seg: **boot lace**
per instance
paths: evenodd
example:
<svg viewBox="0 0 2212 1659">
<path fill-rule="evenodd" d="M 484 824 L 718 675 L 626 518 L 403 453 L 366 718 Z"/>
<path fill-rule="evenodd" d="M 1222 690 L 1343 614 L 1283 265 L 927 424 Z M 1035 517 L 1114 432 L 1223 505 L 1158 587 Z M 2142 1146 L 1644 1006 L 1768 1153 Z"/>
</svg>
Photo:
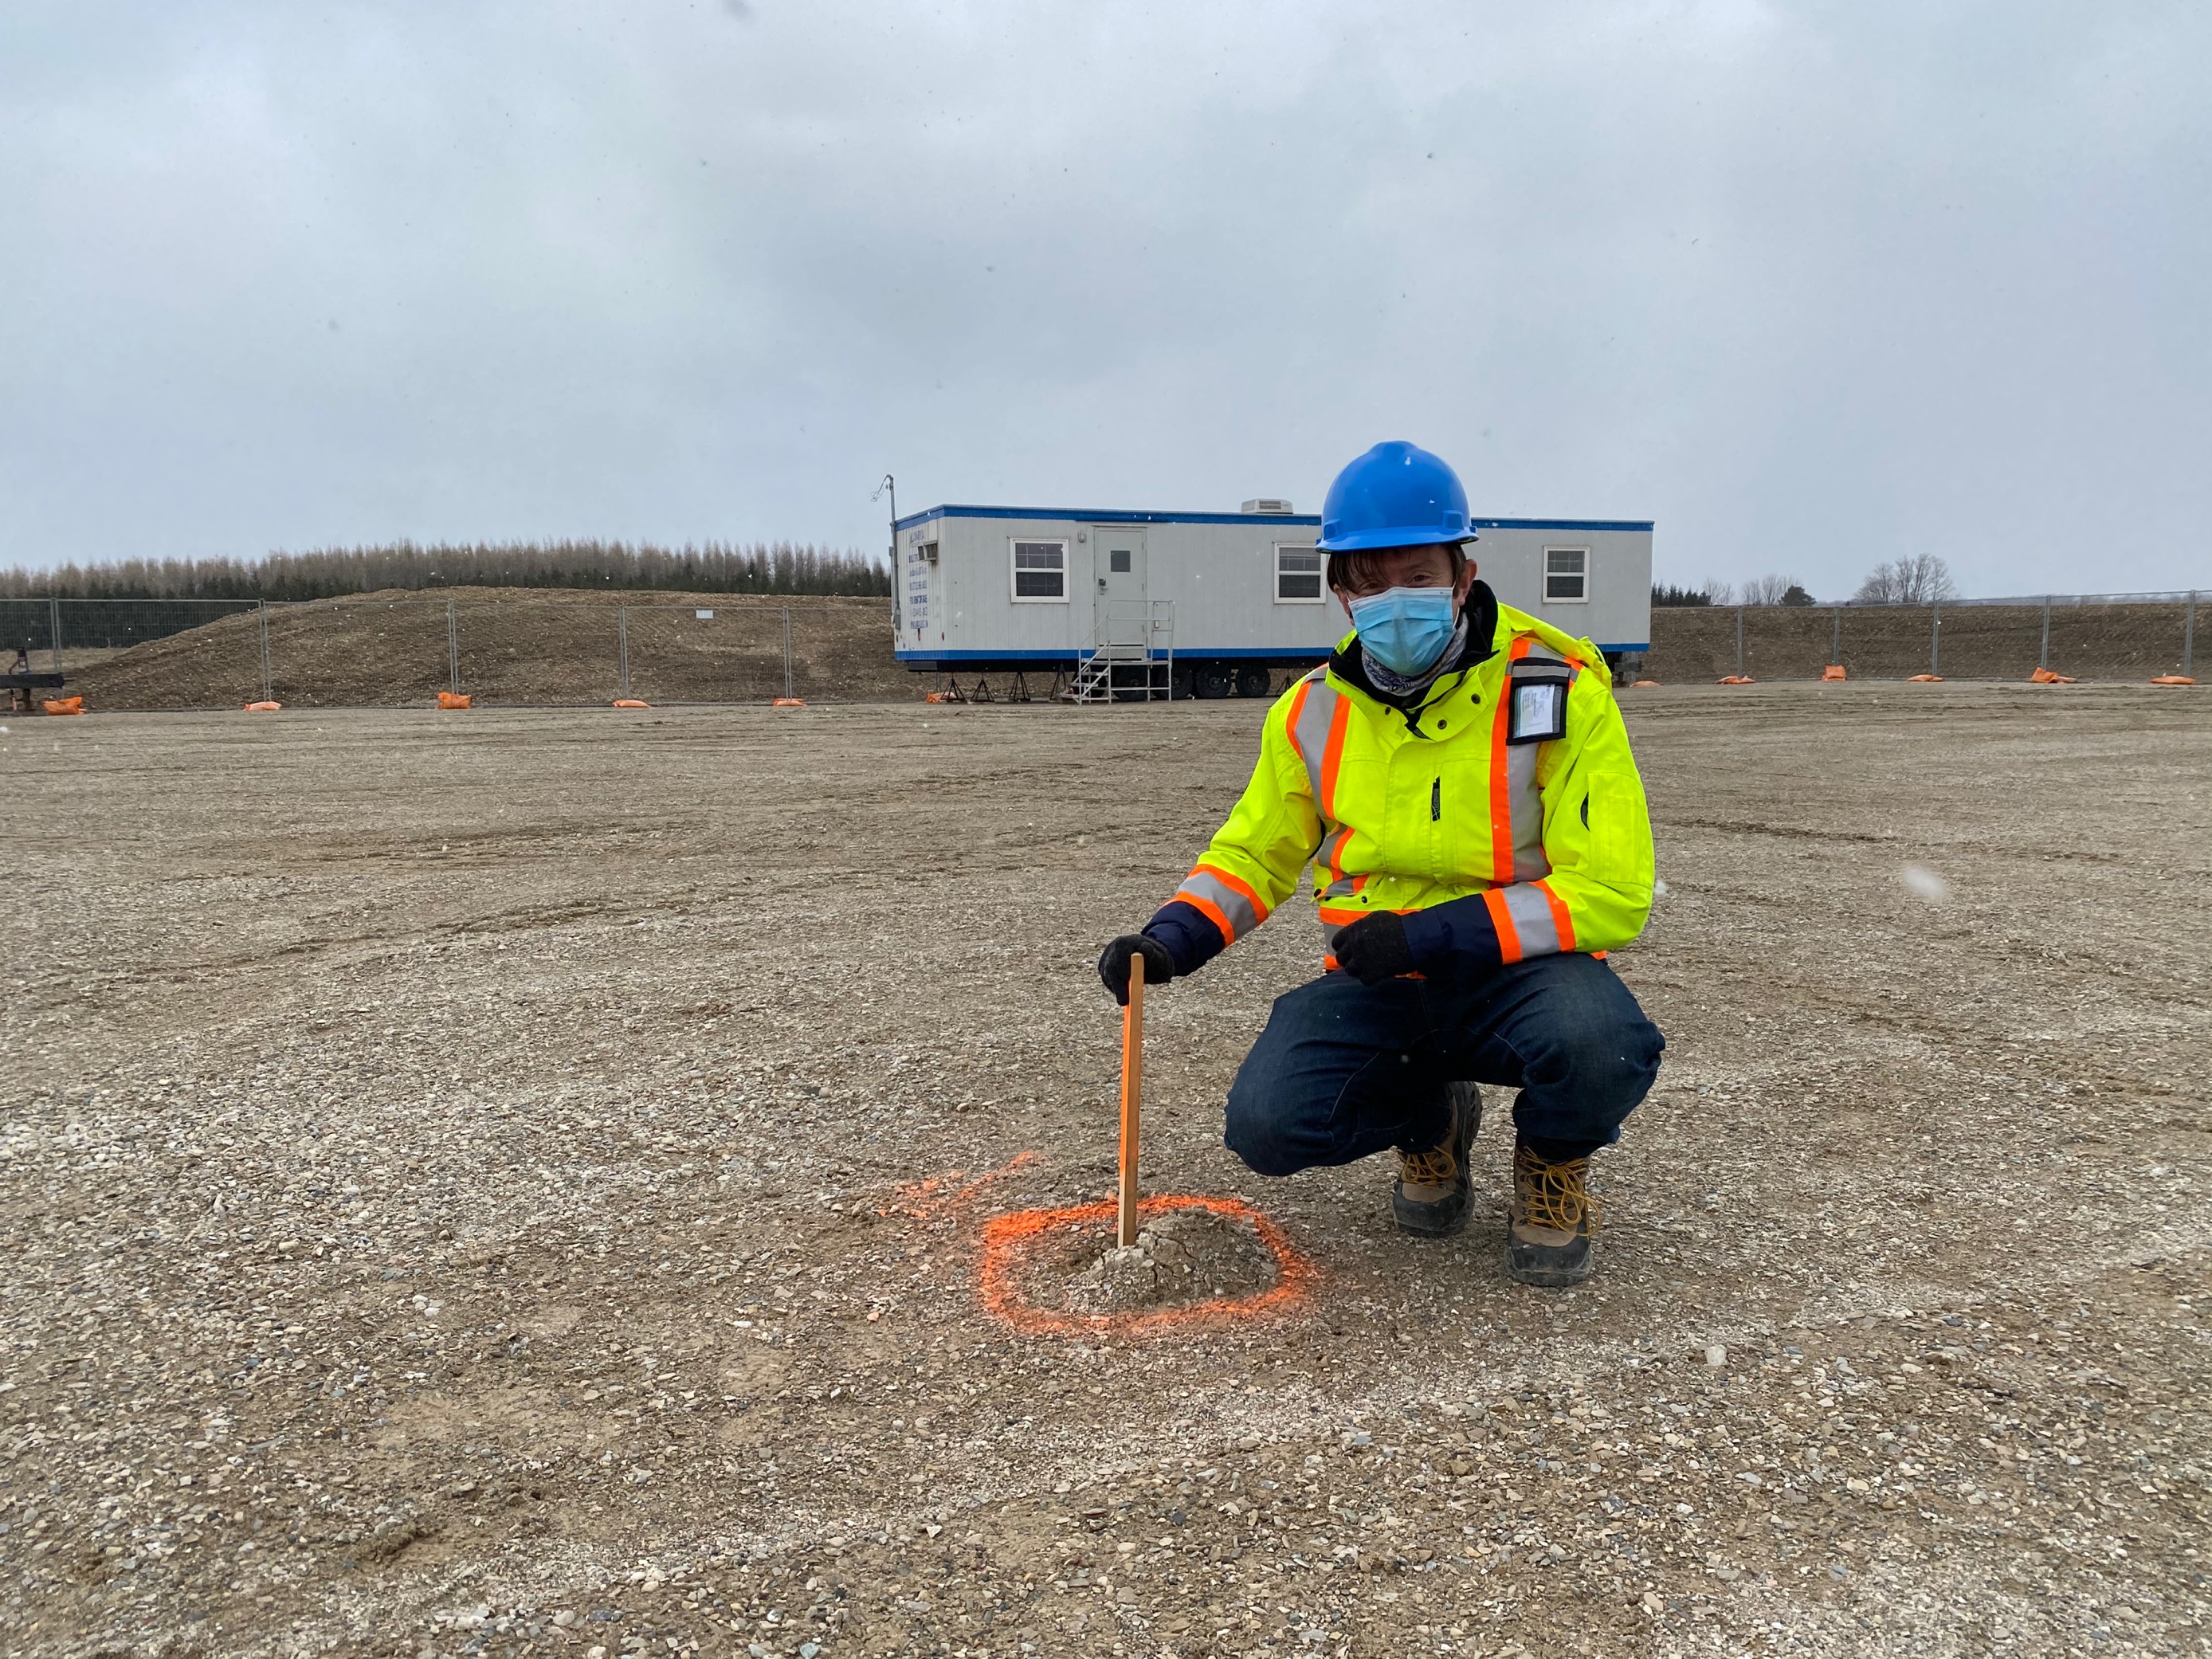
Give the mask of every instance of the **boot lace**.
<svg viewBox="0 0 2212 1659">
<path fill-rule="evenodd" d="M 1451 1146 L 1447 1143 L 1418 1152 L 1401 1152 L 1402 1181 L 1408 1185 L 1444 1186 L 1452 1184 L 1457 1179 L 1458 1167 Z"/>
<path fill-rule="evenodd" d="M 1590 1232 L 1595 1233 L 1601 1224 L 1599 1206 L 1586 1186 L 1590 1159 L 1585 1158 L 1556 1164 L 1547 1162 L 1525 1148 L 1516 1149 L 1516 1174 L 1521 1177 L 1520 1192 L 1526 1220 L 1534 1224 L 1567 1232 L 1577 1231 L 1586 1218 Z"/>
</svg>

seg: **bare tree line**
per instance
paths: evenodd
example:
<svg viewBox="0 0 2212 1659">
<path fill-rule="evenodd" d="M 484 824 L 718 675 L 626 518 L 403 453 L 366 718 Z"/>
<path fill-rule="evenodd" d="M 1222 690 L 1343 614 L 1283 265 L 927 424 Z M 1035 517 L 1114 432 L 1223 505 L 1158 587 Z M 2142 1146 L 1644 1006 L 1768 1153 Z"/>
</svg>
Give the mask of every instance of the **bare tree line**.
<svg viewBox="0 0 2212 1659">
<path fill-rule="evenodd" d="M 1862 605 L 1929 605 L 1960 597 L 1944 559 L 1933 554 L 1908 555 L 1877 565 L 1863 580 L 1850 603 Z M 1711 577 L 1694 586 L 1654 585 L 1652 602 L 1656 606 L 1812 606 L 1820 603 L 1794 574 L 1778 572 L 1750 578 L 1739 584 Z"/>
<path fill-rule="evenodd" d="M 673 550 L 647 544 L 580 540 L 421 545 L 405 541 L 378 546 L 271 553 L 259 559 L 134 559 L 41 571 L 0 570 L 0 597 L 82 599 L 208 599 L 289 601 L 392 589 L 416 590 L 457 586 L 779 594 L 881 596 L 890 593 L 890 572 L 884 562 L 857 551 L 789 543 L 707 543 Z"/>
<path fill-rule="evenodd" d="M 1854 598 L 1855 603 L 1922 605 L 1959 598 L 1959 592 L 1944 560 L 1932 554 L 1909 555 L 1877 565 L 1863 580 Z"/>
<path fill-rule="evenodd" d="M 1795 575 L 1777 573 L 1750 579 L 1739 585 L 1711 577 L 1695 586 L 1655 586 L 1652 596 L 1655 606 L 1810 606 L 1816 602 Z"/>
</svg>

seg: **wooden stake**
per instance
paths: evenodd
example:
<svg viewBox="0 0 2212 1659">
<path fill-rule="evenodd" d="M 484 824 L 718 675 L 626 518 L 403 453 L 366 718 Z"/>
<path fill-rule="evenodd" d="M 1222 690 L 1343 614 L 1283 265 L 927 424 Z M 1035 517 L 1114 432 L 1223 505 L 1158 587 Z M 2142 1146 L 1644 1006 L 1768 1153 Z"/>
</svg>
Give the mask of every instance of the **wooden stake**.
<svg viewBox="0 0 2212 1659">
<path fill-rule="evenodd" d="M 1117 1243 L 1124 1247 L 1135 1243 L 1138 1229 L 1138 1155 L 1142 1077 L 1144 957 L 1140 951 L 1131 957 L 1127 1000 L 1124 1014 L 1121 1078 Z"/>
</svg>

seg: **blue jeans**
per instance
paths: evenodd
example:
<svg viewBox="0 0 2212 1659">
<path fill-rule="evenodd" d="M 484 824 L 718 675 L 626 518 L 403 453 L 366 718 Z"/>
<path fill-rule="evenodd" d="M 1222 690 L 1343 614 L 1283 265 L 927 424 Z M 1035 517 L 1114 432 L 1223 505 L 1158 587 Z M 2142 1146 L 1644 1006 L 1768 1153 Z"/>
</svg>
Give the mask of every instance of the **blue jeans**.
<svg viewBox="0 0 2212 1659">
<path fill-rule="evenodd" d="M 1421 1150 L 1441 1141 L 1449 1121 L 1446 1083 L 1461 1079 L 1520 1089 L 1514 1113 L 1518 1136 L 1553 1159 L 1580 1156 L 1617 1139 L 1620 1123 L 1650 1089 L 1665 1041 L 1607 963 L 1584 954 L 1557 954 L 1508 965 L 1466 987 L 1444 979 L 1398 978 L 1370 987 L 1335 971 L 1279 997 L 1266 1028 L 1242 1066 L 1228 1096 L 1225 1145 L 1258 1174 L 1278 1177 L 1316 1166 L 1340 1165 L 1393 1147 Z"/>
</svg>

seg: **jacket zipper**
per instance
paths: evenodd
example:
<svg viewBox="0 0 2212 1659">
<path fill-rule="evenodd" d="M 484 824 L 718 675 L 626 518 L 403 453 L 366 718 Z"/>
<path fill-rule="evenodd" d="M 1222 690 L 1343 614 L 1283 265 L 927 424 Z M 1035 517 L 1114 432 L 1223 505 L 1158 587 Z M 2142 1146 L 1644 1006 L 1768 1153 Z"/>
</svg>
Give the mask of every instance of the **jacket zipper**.
<svg viewBox="0 0 2212 1659">
<path fill-rule="evenodd" d="M 1431 808 L 1431 823 L 1440 822 L 1441 815 L 1441 780 L 1440 775 L 1432 781 Z"/>
</svg>

